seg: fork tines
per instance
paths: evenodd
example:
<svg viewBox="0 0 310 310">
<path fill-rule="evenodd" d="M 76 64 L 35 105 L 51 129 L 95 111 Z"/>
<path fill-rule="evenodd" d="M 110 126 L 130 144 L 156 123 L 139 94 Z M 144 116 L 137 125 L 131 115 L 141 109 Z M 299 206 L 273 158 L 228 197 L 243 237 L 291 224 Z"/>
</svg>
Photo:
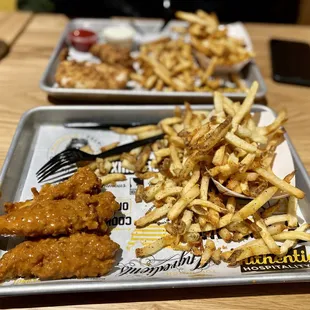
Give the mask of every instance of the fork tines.
<svg viewBox="0 0 310 310">
<path fill-rule="evenodd" d="M 74 153 L 72 153 L 73 149 L 68 149 L 56 155 L 41 168 L 39 170 L 36 174 L 37 177 L 39 182 L 40 182 L 50 175 L 59 170 L 73 163 L 75 158 Z"/>
</svg>

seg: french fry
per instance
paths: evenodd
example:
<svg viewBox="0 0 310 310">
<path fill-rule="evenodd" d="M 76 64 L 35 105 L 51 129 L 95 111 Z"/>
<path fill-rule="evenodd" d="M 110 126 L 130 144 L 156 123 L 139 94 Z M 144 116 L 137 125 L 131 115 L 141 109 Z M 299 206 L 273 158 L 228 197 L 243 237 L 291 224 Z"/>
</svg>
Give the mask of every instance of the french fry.
<svg viewBox="0 0 310 310">
<path fill-rule="evenodd" d="M 225 228 L 221 228 L 218 232 L 219 236 L 227 243 L 231 242 L 232 238 L 232 234 Z"/>
<path fill-rule="evenodd" d="M 266 218 L 270 217 L 272 215 L 278 210 L 279 210 L 280 207 L 280 203 L 279 202 L 275 204 L 266 209 L 262 212 L 261 217 L 265 219 Z"/>
<path fill-rule="evenodd" d="M 233 214 L 235 212 L 236 204 L 236 199 L 233 197 L 229 197 L 227 201 L 226 208 L 229 213 Z"/>
<path fill-rule="evenodd" d="M 203 125 L 192 138 L 190 142 L 191 145 L 193 145 L 202 137 L 210 130 L 210 125 L 208 124 L 204 125 Z"/>
<path fill-rule="evenodd" d="M 204 20 L 198 16 L 194 14 L 181 11 L 177 11 L 175 14 L 176 17 L 183 20 L 193 23 L 198 23 L 196 24 L 204 25 L 208 26 L 208 23 Z"/>
<path fill-rule="evenodd" d="M 249 257 L 262 255 L 271 254 L 271 252 L 269 248 L 265 244 L 263 239 L 259 239 L 248 242 L 244 245 L 240 247 L 235 248 L 233 252 L 229 257 L 227 261 L 231 264 L 235 264 L 235 263 L 243 260 Z"/>
<path fill-rule="evenodd" d="M 173 220 L 177 218 L 187 206 L 190 202 L 194 200 L 200 193 L 199 187 L 197 184 L 189 190 L 186 194 L 186 197 L 181 197 L 171 208 L 168 213 L 168 215 L 167 217 L 171 220 Z"/>
<path fill-rule="evenodd" d="M 160 126 L 165 125 L 170 125 L 168 126 L 181 123 L 182 121 L 181 117 L 176 116 L 174 117 L 169 117 L 164 119 L 159 122 L 159 124 Z"/>
<path fill-rule="evenodd" d="M 287 240 L 281 245 L 280 252 L 281 252 L 280 255 L 281 257 L 286 255 L 289 249 L 293 247 L 297 244 L 297 240 Z M 303 232 L 309 229 L 309 224 L 306 223 L 295 229 L 296 232 Z"/>
<path fill-rule="evenodd" d="M 134 135 L 148 131 L 158 130 L 156 129 L 158 129 L 157 125 L 146 125 L 144 126 L 139 126 L 125 129 L 120 127 L 111 127 L 110 129 L 115 132 L 118 133 L 123 134 Z"/>
<path fill-rule="evenodd" d="M 231 115 L 229 116 L 234 117 L 236 113 L 235 112 L 234 108 L 233 107 L 233 103 L 229 98 L 222 96 L 223 102 L 223 108 L 226 114 Z"/>
<path fill-rule="evenodd" d="M 162 125 L 163 132 L 169 135 L 170 136 L 176 136 L 177 134 L 174 129 L 170 126 L 165 124 Z"/>
<path fill-rule="evenodd" d="M 242 104 L 240 108 L 237 112 L 233 118 L 232 122 L 233 128 L 237 129 L 237 125 L 240 124 L 240 123 L 245 116 L 247 114 L 250 112 L 253 102 L 259 86 L 257 82 L 255 80 L 252 85 L 248 93 L 246 98 Z"/>
<path fill-rule="evenodd" d="M 223 101 L 222 94 L 216 91 L 215 93 L 214 91 L 214 105 L 215 111 L 216 113 L 220 113 L 224 111 L 223 106 Z"/>
<path fill-rule="evenodd" d="M 247 128 L 240 125 L 238 125 L 235 134 L 241 138 L 250 138 L 252 136 L 252 132 Z"/>
<path fill-rule="evenodd" d="M 215 210 L 210 208 L 207 213 L 206 216 L 206 218 L 207 222 L 211 223 L 211 225 L 217 228 L 219 226 L 219 222 L 220 218 L 219 212 L 215 211 Z"/>
<path fill-rule="evenodd" d="M 200 177 L 200 171 L 199 169 L 195 169 L 190 179 L 186 185 L 184 187 L 181 193 L 182 196 L 185 196 L 188 191 L 195 186 L 195 185 L 198 181 Z"/>
<path fill-rule="evenodd" d="M 145 146 L 142 151 L 138 156 L 135 165 L 135 171 L 141 172 L 145 166 L 150 156 L 151 152 L 151 147 L 149 146 Z"/>
<path fill-rule="evenodd" d="M 282 180 L 276 176 L 273 172 L 270 172 L 262 168 L 258 167 L 253 170 L 256 172 L 264 178 L 269 182 L 280 189 L 294 196 L 299 199 L 303 199 L 305 195 L 305 193 L 299 189 Z"/>
<path fill-rule="evenodd" d="M 200 222 L 198 223 L 202 226 L 204 226 L 204 225 L 207 221 L 207 217 L 206 217 L 209 213 L 209 211 L 207 209 L 200 206 L 192 206 L 191 209 L 193 212 L 199 215 L 200 215 L 199 219 L 204 218 L 205 220 L 206 221 L 202 223 Z"/>
<path fill-rule="evenodd" d="M 251 153 L 249 154 L 247 154 L 240 163 L 239 167 L 239 171 L 240 173 L 244 173 L 249 169 L 253 162 L 255 158 L 255 154 Z"/>
<path fill-rule="evenodd" d="M 248 234 L 249 233 L 249 229 L 248 225 L 244 222 L 231 222 L 226 228 L 230 231 L 234 232 L 236 231 L 242 233 L 244 235 Z"/>
<path fill-rule="evenodd" d="M 162 134 L 163 133 L 161 129 L 155 129 L 151 130 L 143 131 L 137 134 L 138 139 L 140 140 L 144 139 L 158 135 Z"/>
<path fill-rule="evenodd" d="M 151 211 L 144 216 L 139 219 L 134 223 L 136 227 L 143 227 L 160 219 L 165 216 L 168 212 L 171 206 L 172 205 L 168 203 L 159 208 L 156 208 Z"/>
<path fill-rule="evenodd" d="M 169 146 L 171 158 L 174 166 L 174 172 L 178 175 L 181 170 L 182 170 L 182 166 L 181 162 L 179 158 L 177 149 L 174 144 L 172 144 Z"/>
<path fill-rule="evenodd" d="M 272 225 L 271 225 L 267 227 L 267 229 L 270 235 L 275 235 L 280 233 L 285 229 L 288 227 L 284 224 L 282 223 L 277 223 Z"/>
<path fill-rule="evenodd" d="M 221 207 L 209 201 L 204 200 L 200 199 L 194 199 L 193 201 L 189 203 L 189 206 L 193 206 L 197 205 L 208 208 L 212 209 L 217 212 L 226 214 L 227 213 L 227 209 Z"/>
<path fill-rule="evenodd" d="M 129 170 L 134 171 L 135 169 L 135 168 L 134 164 L 130 163 L 127 159 L 123 159 L 125 160 L 122 160 L 122 167 Z"/>
<path fill-rule="evenodd" d="M 174 242 L 175 238 L 174 236 L 168 235 L 164 237 L 159 239 L 158 239 L 150 244 L 142 248 L 137 248 L 136 251 L 136 256 L 139 257 L 143 257 L 151 255 L 156 253 L 163 248 L 168 246 L 172 244 Z"/>
<path fill-rule="evenodd" d="M 213 160 L 212 158 L 212 162 L 215 166 L 219 166 L 223 165 L 224 155 L 225 155 L 226 147 L 227 146 L 223 145 L 219 148 L 218 148 L 214 155 Z"/>
<path fill-rule="evenodd" d="M 141 179 L 149 179 L 154 177 L 158 177 L 158 173 L 157 172 L 147 171 L 148 172 L 141 173 L 137 172 L 135 173 L 138 178 Z"/>
<path fill-rule="evenodd" d="M 164 83 L 162 79 L 158 78 L 157 77 L 157 81 L 155 87 L 156 91 L 162 91 L 164 86 Z"/>
<path fill-rule="evenodd" d="M 227 132 L 225 138 L 226 141 L 234 146 L 239 148 L 245 150 L 246 152 L 253 153 L 257 152 L 257 148 L 256 146 L 249 143 L 242 139 L 230 132 Z"/>
<path fill-rule="evenodd" d="M 183 139 L 179 137 L 174 136 L 170 136 L 172 137 L 169 137 L 170 142 L 176 146 L 176 147 L 181 148 L 183 149 L 185 146 Z"/>
<path fill-rule="evenodd" d="M 219 248 L 215 250 L 211 256 L 211 260 L 217 265 L 219 265 L 221 261 L 221 249 Z"/>
<path fill-rule="evenodd" d="M 204 227 L 207 223 L 207 219 L 206 216 L 204 216 L 200 215 L 199 217 L 198 215 L 198 222 L 200 226 L 200 227 Z M 209 213 L 208 212 L 207 208 L 206 210 L 205 208 L 205 214 Z"/>
<path fill-rule="evenodd" d="M 269 232 L 263 220 L 261 219 L 257 221 L 256 224 L 260 229 L 260 231 L 259 232 L 266 245 L 267 245 L 270 250 L 272 254 L 279 255 L 280 253 L 280 248 L 275 242 L 273 237 Z"/>
<path fill-rule="evenodd" d="M 188 210 L 184 210 L 184 212 L 181 221 L 183 224 L 183 229 L 180 233 L 180 235 L 182 235 L 189 231 L 189 229 L 191 225 L 193 218 L 193 212 Z"/>
<path fill-rule="evenodd" d="M 227 134 L 230 127 L 232 118 L 231 117 L 227 117 L 225 121 L 223 122 L 211 132 L 207 134 L 202 148 L 203 148 L 204 152 L 208 152 L 211 149 Z"/>
<path fill-rule="evenodd" d="M 159 181 L 158 183 L 152 186 L 150 186 L 144 189 L 143 198 L 144 201 L 147 202 L 151 202 L 155 197 L 158 192 L 162 189 L 163 185 L 163 181 Z"/>
<path fill-rule="evenodd" d="M 297 226 L 298 222 L 296 213 L 297 209 L 297 200 L 294 196 L 290 196 L 289 198 L 288 205 L 288 212 L 289 218 L 288 223 L 288 227 L 292 228 Z"/>
<path fill-rule="evenodd" d="M 82 147 L 81 146 L 80 150 L 85 152 L 89 154 L 93 154 L 94 153 L 90 146 L 88 145 L 86 145 Z"/>
<path fill-rule="evenodd" d="M 157 80 L 157 76 L 156 75 L 152 75 L 150 76 L 146 79 L 144 83 L 144 87 L 147 89 L 149 89 L 153 88 L 153 87 L 155 84 Z"/>
<path fill-rule="evenodd" d="M 245 92 L 247 92 L 248 91 L 247 86 L 246 86 L 244 81 L 241 79 L 239 74 L 233 74 L 235 73 L 231 74 L 232 81 L 239 87 L 237 88 L 239 88 Z"/>
<path fill-rule="evenodd" d="M 207 262 L 208 263 L 216 249 L 215 245 L 213 241 L 208 239 L 206 242 L 203 254 L 202 254 L 200 262 L 200 266 L 204 266 Z"/>
<path fill-rule="evenodd" d="M 309 233 L 297 231 L 296 230 L 294 231 L 290 231 L 282 232 L 276 235 L 273 235 L 274 240 L 278 241 L 293 240 L 291 241 L 297 240 L 310 241 L 310 235 Z"/>
<path fill-rule="evenodd" d="M 103 152 L 113 149 L 119 145 L 119 142 L 113 142 L 113 143 L 103 146 L 100 148 L 102 152 Z"/>
<path fill-rule="evenodd" d="M 154 154 L 155 156 L 160 158 L 169 156 L 170 154 L 170 149 L 168 148 L 164 148 L 162 149 L 157 150 L 159 151 L 154 152 Z"/>
<path fill-rule="evenodd" d="M 126 176 L 123 174 L 109 174 L 101 177 L 99 177 L 101 181 L 101 184 L 104 185 L 110 184 L 118 181 L 122 181 L 126 180 Z"/>
<path fill-rule="evenodd" d="M 208 194 L 210 178 L 208 176 L 204 175 L 203 177 L 202 175 L 200 186 L 200 199 L 207 201 L 208 199 Z"/>
<path fill-rule="evenodd" d="M 269 187 L 269 188 L 262 192 L 261 194 L 251 201 L 241 209 L 233 215 L 232 221 L 237 221 L 237 222 L 247 218 L 249 216 L 253 214 L 269 200 L 270 200 L 273 195 L 277 192 L 277 187 Z"/>
<path fill-rule="evenodd" d="M 226 226 L 231 222 L 233 215 L 233 213 L 229 213 L 223 216 L 219 219 L 219 223 L 218 228 L 221 228 Z"/>
<path fill-rule="evenodd" d="M 278 223 L 284 222 L 289 220 L 289 215 L 285 214 L 281 214 L 283 215 L 274 215 L 264 219 L 265 225 L 268 226 L 273 224 Z"/>
<path fill-rule="evenodd" d="M 202 227 L 197 223 L 192 223 L 194 224 L 191 224 L 188 231 L 191 232 L 203 232 L 212 231 L 216 229 L 212 224 L 208 223 L 204 224 L 206 225 Z"/>
<path fill-rule="evenodd" d="M 261 135 L 267 135 L 275 131 L 285 122 L 287 118 L 287 114 L 286 111 L 282 110 L 278 115 L 274 122 L 268 126 L 259 128 L 258 130 Z"/>
<path fill-rule="evenodd" d="M 99 163 L 98 165 L 99 171 L 101 174 L 101 175 L 105 175 L 109 173 L 111 171 L 112 167 L 112 163 L 106 160 L 103 160 L 105 161 Z"/>
<path fill-rule="evenodd" d="M 158 200 L 162 200 L 166 198 L 166 197 L 179 195 L 182 192 L 183 188 L 178 186 L 174 186 L 176 187 L 164 188 L 166 189 L 162 190 L 155 195 L 155 199 Z"/>
<path fill-rule="evenodd" d="M 137 189 L 135 193 L 135 202 L 138 203 L 142 202 L 143 200 L 143 195 L 144 189 L 143 185 L 139 184 L 137 187 Z"/>
</svg>

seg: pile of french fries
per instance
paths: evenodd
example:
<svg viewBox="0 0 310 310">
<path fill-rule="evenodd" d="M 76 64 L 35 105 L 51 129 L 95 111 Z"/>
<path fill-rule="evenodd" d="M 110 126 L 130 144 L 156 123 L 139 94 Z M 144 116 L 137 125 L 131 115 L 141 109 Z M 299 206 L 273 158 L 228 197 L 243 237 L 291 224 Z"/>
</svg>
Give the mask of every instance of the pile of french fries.
<svg viewBox="0 0 310 310">
<path fill-rule="evenodd" d="M 217 65 L 222 64 L 234 64 L 250 58 L 253 55 L 245 49 L 240 41 L 233 38 L 228 37 L 226 29 L 220 29 L 216 16 L 212 13 L 211 15 L 199 10 L 196 15 L 191 13 L 177 12 L 175 16 L 190 22 L 189 29 L 175 29 L 181 34 L 177 40 L 168 37 L 164 37 L 154 41 L 141 45 L 137 61 L 139 64 L 139 70 L 130 74 L 130 79 L 136 82 L 145 89 L 160 91 L 212 91 L 217 90 L 222 92 L 247 91 L 247 87 L 237 73 L 232 74 L 230 84 L 222 77 L 218 77 L 213 76 Z M 190 42 L 187 42 L 184 34 L 190 34 Z"/>
<path fill-rule="evenodd" d="M 135 221 L 136 228 L 141 228 L 164 219 L 167 235 L 144 247 L 136 249 L 137 257 L 149 256 L 168 246 L 176 250 L 188 251 L 201 257 L 201 267 L 211 260 L 218 264 L 223 260 L 234 265 L 249 257 L 264 254 L 273 254 L 282 256 L 300 240 L 310 241 L 310 235 L 305 231 L 310 227 L 307 223 L 298 227 L 297 214 L 297 199 L 304 198 L 304 192 L 290 184 L 294 171 L 282 180 L 272 172 L 272 164 L 276 147 L 283 137 L 282 125 L 286 119 L 286 112 L 281 112 L 272 124 L 266 127 L 257 127 L 250 112 L 258 85 L 255 81 L 242 104 L 234 102 L 215 92 L 214 101 L 214 108 L 210 113 L 203 111 L 194 111 L 187 102 L 183 111 L 177 106 L 174 116 L 162 120 L 157 124 L 126 129 L 120 128 L 112 128 L 116 133 L 136 135 L 140 139 L 165 132 L 165 138 L 148 146 L 134 150 L 128 154 L 123 154 L 121 158 L 123 166 L 134 171 L 137 177 L 148 180 L 149 184 L 146 188 L 139 184 L 136 194 L 136 202 L 153 203 L 153 208 L 142 217 Z M 249 236 L 255 238 L 230 251 L 222 252 L 222 248 L 216 246 L 213 240 L 209 237 L 211 233 L 227 243 L 232 241 L 237 242 L 246 240 Z M 234 191 L 252 197 L 252 199 L 241 200 L 220 192 L 213 182 L 214 178 Z M 270 203 L 271 199 L 280 190 L 288 194 L 289 197 Z M 148 167 L 150 159 L 152 170 Z M 265 207 L 269 201 L 270 207 Z M 152 168 L 157 168 L 157 173 Z"/>
<path fill-rule="evenodd" d="M 140 49 L 140 53 L 138 59 L 143 74 L 133 73 L 130 75 L 131 79 L 137 81 L 146 89 L 155 89 L 158 91 L 195 91 L 195 84 L 198 67 L 194 60 L 191 44 L 185 43 L 183 39 L 173 40 L 167 37 L 142 45 Z"/>
<path fill-rule="evenodd" d="M 189 26 L 187 30 L 190 35 L 192 45 L 195 50 L 211 59 L 211 64 L 215 66 L 218 65 L 228 65 L 230 66 L 248 60 L 254 56 L 253 52 L 246 49 L 245 44 L 242 40 L 228 36 L 227 29 L 226 27 L 220 25 L 216 15 L 213 13 L 209 14 L 202 10 L 197 10 L 196 14 L 184 12 L 180 11 L 176 12 L 176 17 L 189 23 Z"/>
</svg>

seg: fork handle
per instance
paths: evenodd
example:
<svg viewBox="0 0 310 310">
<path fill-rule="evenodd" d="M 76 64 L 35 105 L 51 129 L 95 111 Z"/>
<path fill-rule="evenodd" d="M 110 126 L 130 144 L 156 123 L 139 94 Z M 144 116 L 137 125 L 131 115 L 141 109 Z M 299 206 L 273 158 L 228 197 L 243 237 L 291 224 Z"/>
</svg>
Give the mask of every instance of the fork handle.
<svg viewBox="0 0 310 310">
<path fill-rule="evenodd" d="M 93 156 L 96 156 L 94 157 L 104 158 L 116 155 L 119 155 L 123 153 L 128 152 L 138 147 L 146 145 L 154 142 L 163 138 L 164 138 L 165 134 L 164 133 L 159 135 L 150 137 L 145 139 L 135 141 L 115 148 Z"/>
</svg>

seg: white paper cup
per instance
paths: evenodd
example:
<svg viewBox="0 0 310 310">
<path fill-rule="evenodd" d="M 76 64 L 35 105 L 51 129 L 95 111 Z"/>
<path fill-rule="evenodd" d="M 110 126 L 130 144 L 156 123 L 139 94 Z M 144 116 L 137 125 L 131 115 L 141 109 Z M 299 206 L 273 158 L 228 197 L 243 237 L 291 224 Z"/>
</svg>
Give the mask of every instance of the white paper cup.
<svg viewBox="0 0 310 310">
<path fill-rule="evenodd" d="M 130 49 L 132 48 L 133 40 L 135 33 L 135 32 L 131 27 L 127 26 L 111 26 L 103 29 L 102 34 L 102 36 L 105 42 L 114 45 Z"/>
</svg>

